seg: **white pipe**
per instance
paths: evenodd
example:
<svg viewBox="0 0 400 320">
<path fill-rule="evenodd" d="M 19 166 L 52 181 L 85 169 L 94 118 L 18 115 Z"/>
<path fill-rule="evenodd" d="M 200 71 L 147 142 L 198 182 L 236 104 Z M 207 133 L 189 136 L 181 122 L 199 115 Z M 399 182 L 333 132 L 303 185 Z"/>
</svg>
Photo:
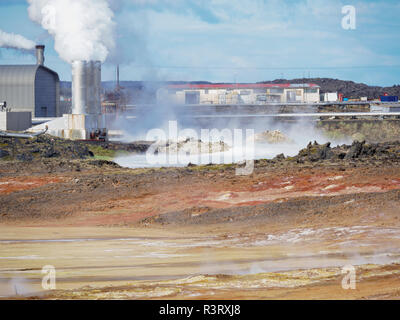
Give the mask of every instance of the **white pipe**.
<svg viewBox="0 0 400 320">
<path fill-rule="evenodd" d="M 87 97 L 87 63 L 84 61 L 73 61 L 72 64 L 72 114 L 87 114 L 87 104 L 88 106 Z"/>
</svg>

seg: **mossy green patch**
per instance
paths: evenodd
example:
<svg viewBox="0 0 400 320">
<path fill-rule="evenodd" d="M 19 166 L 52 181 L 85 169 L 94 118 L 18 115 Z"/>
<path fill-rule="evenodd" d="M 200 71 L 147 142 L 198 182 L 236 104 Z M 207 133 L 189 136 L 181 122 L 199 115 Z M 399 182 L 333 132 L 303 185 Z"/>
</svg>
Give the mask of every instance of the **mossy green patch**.
<svg viewBox="0 0 400 320">
<path fill-rule="evenodd" d="M 237 165 L 235 164 L 215 164 L 211 165 L 201 165 L 188 167 L 188 169 L 195 171 L 210 170 L 222 170 L 234 167 Z"/>
<path fill-rule="evenodd" d="M 94 154 L 95 157 L 105 157 L 114 158 L 116 154 L 116 151 L 114 150 L 106 149 L 100 146 L 96 145 L 89 145 L 88 147 L 90 151 Z"/>
<path fill-rule="evenodd" d="M 117 150 L 119 151 L 104 148 L 101 146 L 95 145 L 92 145 L 88 146 L 89 150 L 94 154 L 94 158 L 97 160 L 106 160 L 111 161 L 115 159 L 116 157 L 121 156 L 125 156 L 131 154 L 130 152 L 122 150 Z"/>
</svg>

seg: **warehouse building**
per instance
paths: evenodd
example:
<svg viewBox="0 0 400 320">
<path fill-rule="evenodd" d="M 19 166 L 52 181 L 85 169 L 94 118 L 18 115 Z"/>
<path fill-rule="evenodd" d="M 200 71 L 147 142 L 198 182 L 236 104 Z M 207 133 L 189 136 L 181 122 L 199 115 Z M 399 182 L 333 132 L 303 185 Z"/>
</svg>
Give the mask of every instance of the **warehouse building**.
<svg viewBox="0 0 400 320">
<path fill-rule="evenodd" d="M 37 65 L 0 65 L 0 102 L 5 103 L 12 112 L 27 111 L 32 113 L 32 118 L 51 117 L 55 117 L 59 116 L 60 92 L 60 84 L 59 77 L 57 73 L 44 66 L 44 46 L 36 46 Z"/>
<path fill-rule="evenodd" d="M 320 87 L 315 84 L 262 84 L 258 83 L 256 84 L 179 84 L 169 85 L 158 90 L 157 95 L 158 102 L 167 102 L 180 105 L 195 104 L 203 104 L 226 105 L 236 104 L 255 105 L 260 105 L 272 103 L 315 103 L 320 102 Z"/>
</svg>

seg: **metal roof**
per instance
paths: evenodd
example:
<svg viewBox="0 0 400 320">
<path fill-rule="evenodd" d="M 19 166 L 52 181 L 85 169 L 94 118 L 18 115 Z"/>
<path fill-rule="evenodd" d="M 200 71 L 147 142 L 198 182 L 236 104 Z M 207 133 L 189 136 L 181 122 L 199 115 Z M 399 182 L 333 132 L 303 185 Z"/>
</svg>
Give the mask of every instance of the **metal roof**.
<svg viewBox="0 0 400 320">
<path fill-rule="evenodd" d="M 169 85 L 165 88 L 172 89 L 246 89 L 269 88 L 319 88 L 318 84 L 305 83 L 307 84 L 292 84 L 288 83 L 284 84 L 265 84 L 261 83 L 245 84 L 193 84 L 187 83 L 189 84 L 175 84 Z"/>
<path fill-rule="evenodd" d="M 0 86 L 21 85 L 33 85 L 36 75 L 38 69 L 42 68 L 51 73 L 59 80 L 58 74 L 50 69 L 46 67 L 39 65 L 0 65 Z"/>
</svg>

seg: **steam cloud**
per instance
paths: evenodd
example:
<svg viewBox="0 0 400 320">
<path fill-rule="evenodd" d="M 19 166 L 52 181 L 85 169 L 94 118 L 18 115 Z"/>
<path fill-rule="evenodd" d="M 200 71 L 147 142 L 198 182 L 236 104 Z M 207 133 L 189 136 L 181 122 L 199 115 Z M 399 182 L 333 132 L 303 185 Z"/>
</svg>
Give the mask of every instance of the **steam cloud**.
<svg viewBox="0 0 400 320">
<path fill-rule="evenodd" d="M 7 33 L 1 30 L 0 31 L 0 47 L 4 48 L 8 48 L 28 51 L 33 50 L 35 46 L 35 42 L 31 41 L 20 35 L 12 33 Z"/>
<path fill-rule="evenodd" d="M 54 37 L 55 43 L 55 49 L 63 60 L 69 63 L 76 60 L 97 60 L 104 62 L 115 47 L 114 33 L 115 23 L 113 20 L 114 14 L 110 7 L 110 3 L 106 0 L 27 0 L 29 4 L 28 11 L 30 19 L 42 26 L 48 33 Z"/>
</svg>

